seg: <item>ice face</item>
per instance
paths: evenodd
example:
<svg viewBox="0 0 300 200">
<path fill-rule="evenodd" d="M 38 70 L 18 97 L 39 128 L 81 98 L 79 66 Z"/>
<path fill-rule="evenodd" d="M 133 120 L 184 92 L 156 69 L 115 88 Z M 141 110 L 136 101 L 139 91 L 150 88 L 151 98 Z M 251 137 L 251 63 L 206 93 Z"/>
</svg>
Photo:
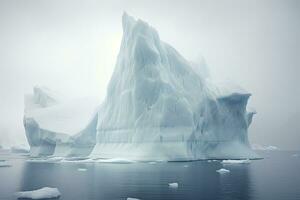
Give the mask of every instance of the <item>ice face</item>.
<svg viewBox="0 0 300 200">
<path fill-rule="evenodd" d="M 249 148 L 247 129 L 252 120 L 253 112 L 249 113 L 246 110 L 247 101 L 251 94 L 238 87 L 227 84 L 216 86 L 206 80 L 207 74 L 204 69 L 204 60 L 200 66 L 192 64 L 185 59 L 173 48 L 161 40 L 156 30 L 145 22 L 141 20 L 136 20 L 125 13 L 123 17 L 123 38 L 115 68 L 107 90 L 107 96 L 99 113 L 97 129 L 97 143 L 91 155 L 102 157 L 124 157 L 138 160 L 142 159 L 191 160 L 203 158 L 248 158 L 256 155 Z"/>
<path fill-rule="evenodd" d="M 118 158 L 132 160 L 192 160 L 209 158 L 238 159 L 254 158 L 256 155 L 249 146 L 247 130 L 255 112 L 246 110 L 248 98 L 252 95 L 244 90 L 231 84 L 225 84 L 215 85 L 208 77 L 207 67 L 203 58 L 199 64 L 190 63 L 168 44 L 160 40 L 159 36 L 156 30 L 145 22 L 138 20 L 124 13 L 122 20 L 123 32 L 123 37 L 115 68 L 107 89 L 107 96 L 96 114 L 90 114 L 90 121 L 84 121 L 81 113 L 69 112 L 61 112 L 72 114 L 65 117 L 49 119 L 52 109 L 56 116 L 57 110 L 68 110 L 68 104 L 64 104 L 60 107 L 52 102 L 52 98 L 37 98 L 43 99 L 44 105 L 48 106 L 48 100 L 51 107 L 43 107 L 45 114 L 26 114 L 25 120 L 25 128 L 31 146 L 42 145 L 46 152 L 52 152 L 56 154 L 65 154 L 71 146 L 82 147 L 88 146 L 92 148 L 91 157 L 107 158 L 111 159 Z M 76 123 L 83 125 L 77 128 L 75 123 L 71 123 L 66 119 L 75 119 Z M 73 155 L 82 151 L 77 148 L 72 148 Z M 44 96 L 46 93 L 38 92 Z M 54 143 L 55 148 L 51 149 Z M 68 144 L 66 148 L 63 144 Z"/>
</svg>

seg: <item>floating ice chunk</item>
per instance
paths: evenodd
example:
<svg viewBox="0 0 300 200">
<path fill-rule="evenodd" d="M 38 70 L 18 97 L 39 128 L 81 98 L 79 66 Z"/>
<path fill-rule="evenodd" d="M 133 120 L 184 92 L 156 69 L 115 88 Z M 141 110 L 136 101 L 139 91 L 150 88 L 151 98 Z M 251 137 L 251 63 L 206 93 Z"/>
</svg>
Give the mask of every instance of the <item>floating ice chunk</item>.
<svg viewBox="0 0 300 200">
<path fill-rule="evenodd" d="M 153 165 L 157 163 L 153 161 L 154 162 L 148 162 L 148 164 L 152 164 Z"/>
<path fill-rule="evenodd" d="M 17 192 L 16 195 L 18 199 L 24 198 L 31 199 L 42 199 L 53 198 L 57 198 L 61 196 L 61 194 L 57 188 L 45 187 L 36 190 L 28 191 Z"/>
<path fill-rule="evenodd" d="M 48 158 L 48 161 L 52 162 L 56 162 L 60 161 L 64 159 L 63 157 L 52 157 Z"/>
<path fill-rule="evenodd" d="M 97 162 L 106 163 L 112 163 L 125 164 L 134 163 L 135 161 L 133 160 L 121 158 L 113 158 L 111 159 L 101 159 L 97 160 Z"/>
<path fill-rule="evenodd" d="M 231 171 L 223 168 L 220 169 L 215 171 L 221 174 L 229 173 Z"/>
<path fill-rule="evenodd" d="M 220 160 L 207 160 L 207 162 L 218 162 Z"/>
<path fill-rule="evenodd" d="M 169 185 L 169 188 L 178 188 L 178 183 L 174 182 L 175 183 L 171 183 L 167 184 Z"/>
<path fill-rule="evenodd" d="M 87 169 L 85 168 L 79 168 L 76 170 L 81 171 L 87 171 Z"/>
<path fill-rule="evenodd" d="M 185 165 L 182 167 L 186 168 L 190 166 L 189 165 Z"/>
<path fill-rule="evenodd" d="M 247 164 L 251 162 L 249 159 L 244 159 L 246 160 L 224 160 L 223 159 L 222 164 Z"/>
<path fill-rule="evenodd" d="M 127 200 L 141 200 L 137 198 L 134 198 L 128 197 Z"/>
</svg>

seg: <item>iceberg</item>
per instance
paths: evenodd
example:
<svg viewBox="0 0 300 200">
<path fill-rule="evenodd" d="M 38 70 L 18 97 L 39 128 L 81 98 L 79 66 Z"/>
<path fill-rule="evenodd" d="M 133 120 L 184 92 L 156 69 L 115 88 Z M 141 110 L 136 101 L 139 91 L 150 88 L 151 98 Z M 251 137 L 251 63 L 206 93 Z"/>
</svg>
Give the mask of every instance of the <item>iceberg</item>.
<svg viewBox="0 0 300 200">
<path fill-rule="evenodd" d="M 123 30 L 123 37 L 115 68 L 107 90 L 107 95 L 98 113 L 97 134 L 97 142 L 90 156 L 109 158 L 114 157 L 123 157 L 136 160 L 192 160 L 212 158 L 252 158 L 257 156 L 251 149 L 248 140 L 247 130 L 252 120 L 253 111 L 248 112 L 246 108 L 247 102 L 251 94 L 241 89 L 225 85 L 221 87 L 213 85 L 199 74 L 202 70 L 195 71 L 194 67 L 172 47 L 168 44 L 160 40 L 159 36 L 156 30 L 144 21 L 135 19 L 125 13 L 122 18 Z"/>
<path fill-rule="evenodd" d="M 18 199 L 24 198 L 29 199 L 42 199 L 57 198 L 61 196 L 61 194 L 57 188 L 45 187 L 43 187 L 43 188 L 31 191 L 29 191 L 17 192 L 16 195 Z"/>
<path fill-rule="evenodd" d="M 97 112 L 98 101 L 92 98 L 72 99 L 70 100 L 65 98 L 45 87 L 36 86 L 33 90 L 33 94 L 27 95 L 25 97 L 25 112 L 23 121 L 28 142 L 30 146 L 30 152 L 31 156 L 46 156 L 50 155 L 59 156 L 81 156 L 88 155 L 91 151 L 95 144 L 95 131 L 93 131 L 91 126 L 96 122 L 93 117 Z"/>
<path fill-rule="evenodd" d="M 107 94 L 102 104 L 82 101 L 80 105 L 70 101 L 62 102 L 59 95 L 55 95 L 47 89 L 40 87 L 34 89 L 33 95 L 29 96 L 25 102 L 25 108 L 24 124 L 27 138 L 29 142 L 31 155 L 80 156 L 89 156 L 92 160 L 100 159 L 105 162 L 130 160 L 139 161 L 186 161 L 204 159 L 249 159 L 258 157 L 250 147 L 247 130 L 252 121 L 253 116 L 256 112 L 246 107 L 251 93 L 229 83 L 215 84 L 210 80 L 204 59 L 198 64 L 189 62 L 170 45 L 161 40 L 157 31 L 147 23 L 141 20 L 137 20 L 125 13 L 122 18 L 123 36 L 114 71 L 107 89 Z"/>
</svg>

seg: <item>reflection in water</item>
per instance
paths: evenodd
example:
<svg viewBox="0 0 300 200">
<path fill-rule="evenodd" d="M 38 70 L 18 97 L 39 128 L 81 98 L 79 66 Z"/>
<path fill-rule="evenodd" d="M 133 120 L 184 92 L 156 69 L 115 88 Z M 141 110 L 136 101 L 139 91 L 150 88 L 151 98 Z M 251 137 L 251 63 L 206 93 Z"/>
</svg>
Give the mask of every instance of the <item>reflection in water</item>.
<svg viewBox="0 0 300 200">
<path fill-rule="evenodd" d="M 220 175 L 215 171 L 223 166 L 219 162 L 215 162 L 199 161 L 200 162 L 176 163 L 158 163 L 154 165 L 146 163 L 122 164 L 94 163 L 87 164 L 77 163 L 32 163 L 28 162 L 25 164 L 22 183 L 22 190 L 31 190 L 46 186 L 55 187 L 59 188 L 62 195 L 61 199 L 83 200 L 84 199 L 125 199 L 128 197 L 133 197 L 143 199 L 231 199 L 238 199 L 247 200 L 251 199 L 251 194 L 252 188 L 249 179 L 249 166 L 245 165 L 226 166 L 232 173 Z M 176 190 L 168 187 L 170 182 L 178 182 L 179 186 Z M 88 171 L 78 171 L 77 168 L 86 168 Z M 188 168 L 183 166 L 188 164 Z"/>
</svg>

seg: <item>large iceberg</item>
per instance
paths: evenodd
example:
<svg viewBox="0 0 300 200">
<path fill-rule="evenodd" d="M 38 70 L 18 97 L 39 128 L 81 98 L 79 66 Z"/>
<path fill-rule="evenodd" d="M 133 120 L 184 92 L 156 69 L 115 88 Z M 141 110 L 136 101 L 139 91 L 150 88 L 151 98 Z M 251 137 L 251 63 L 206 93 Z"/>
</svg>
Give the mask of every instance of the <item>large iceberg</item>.
<svg viewBox="0 0 300 200">
<path fill-rule="evenodd" d="M 122 20 L 123 37 L 115 68 L 107 89 L 107 95 L 100 107 L 92 106 L 87 102 L 83 102 L 83 109 L 77 113 L 72 110 L 77 107 L 68 103 L 61 104 L 41 89 L 37 88 L 26 107 L 30 107 L 29 111 L 25 113 L 24 121 L 26 133 L 33 155 L 41 155 L 44 151 L 48 154 L 73 155 L 84 155 L 89 154 L 93 158 L 118 158 L 136 160 L 165 160 L 170 161 L 208 159 L 245 159 L 258 157 L 250 148 L 247 131 L 255 111 L 246 111 L 247 102 L 251 94 L 239 88 L 229 84 L 215 85 L 207 77 L 207 73 L 204 69 L 204 62 L 197 64 L 189 62 L 184 58 L 170 45 L 160 40 L 158 33 L 155 29 L 142 20 L 136 20 L 124 12 Z M 88 110 L 89 117 L 83 118 L 82 113 L 84 109 Z M 86 109 L 87 104 L 94 109 Z M 96 114 L 90 112 L 97 108 Z M 30 105 L 34 102 L 34 106 Z"/>
</svg>

